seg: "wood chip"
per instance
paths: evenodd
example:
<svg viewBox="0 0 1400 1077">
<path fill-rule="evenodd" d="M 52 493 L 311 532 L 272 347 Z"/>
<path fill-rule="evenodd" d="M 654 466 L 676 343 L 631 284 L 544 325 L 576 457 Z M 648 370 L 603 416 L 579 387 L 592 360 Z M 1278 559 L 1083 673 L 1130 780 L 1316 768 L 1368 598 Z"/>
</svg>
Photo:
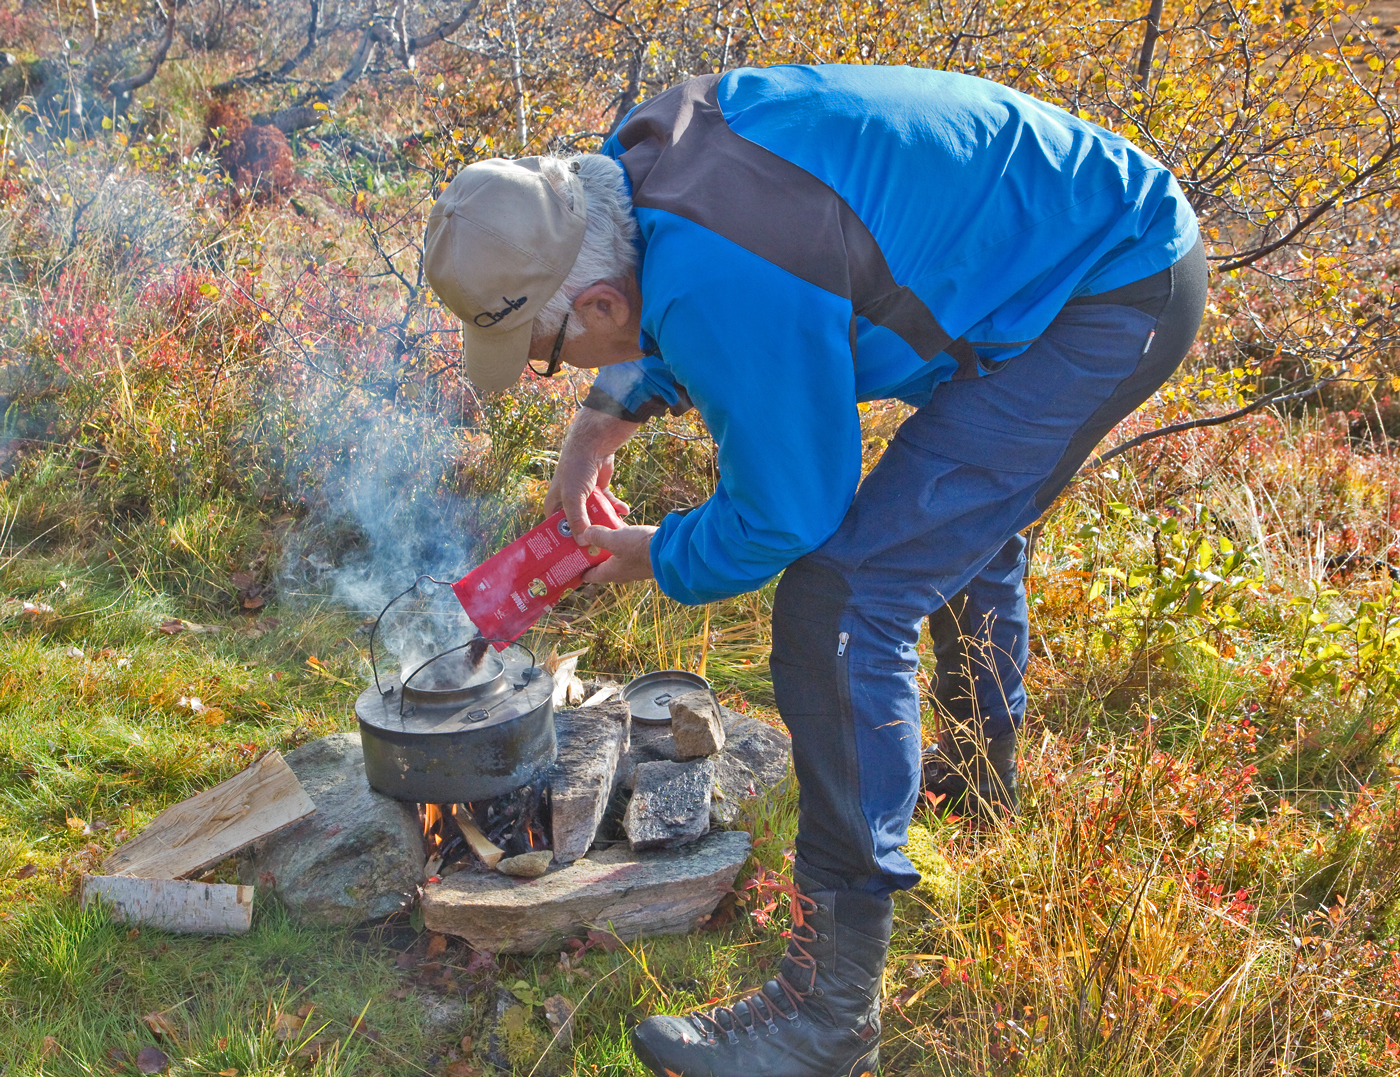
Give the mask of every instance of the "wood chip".
<svg viewBox="0 0 1400 1077">
<path fill-rule="evenodd" d="M 616 685 L 605 685 L 586 698 L 580 706 L 584 708 L 595 706 L 605 701 L 615 694 L 619 691 L 620 686 Z"/>
<path fill-rule="evenodd" d="M 504 850 L 493 844 L 476 825 L 469 813 L 464 810 L 455 814 L 455 820 L 464 837 L 477 856 L 491 869 L 495 868 L 504 855 Z"/>
</svg>

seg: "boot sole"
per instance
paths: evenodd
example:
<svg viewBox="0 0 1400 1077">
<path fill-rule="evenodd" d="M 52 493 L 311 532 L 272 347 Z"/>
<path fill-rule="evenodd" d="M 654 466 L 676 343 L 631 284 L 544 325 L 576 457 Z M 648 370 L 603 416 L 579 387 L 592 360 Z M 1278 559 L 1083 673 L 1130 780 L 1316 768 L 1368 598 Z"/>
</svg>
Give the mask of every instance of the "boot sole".
<svg viewBox="0 0 1400 1077">
<path fill-rule="evenodd" d="M 636 1035 L 634 1031 L 629 1037 L 630 1043 L 637 1058 L 657 1077 L 713 1077 L 713 1074 L 687 1074 L 672 1070 L 665 1066 Z M 867 1054 L 853 1063 L 845 1072 L 833 1074 L 832 1077 L 877 1077 L 879 1062 L 879 1051 L 878 1046 Z"/>
</svg>

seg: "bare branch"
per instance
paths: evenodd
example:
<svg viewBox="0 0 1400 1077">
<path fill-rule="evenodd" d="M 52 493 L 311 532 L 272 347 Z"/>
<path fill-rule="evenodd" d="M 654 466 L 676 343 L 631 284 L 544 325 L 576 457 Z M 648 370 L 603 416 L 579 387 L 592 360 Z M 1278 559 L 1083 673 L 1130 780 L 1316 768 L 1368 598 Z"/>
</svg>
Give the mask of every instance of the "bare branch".
<svg viewBox="0 0 1400 1077">
<path fill-rule="evenodd" d="M 362 76 L 372 45 L 388 32 L 373 21 L 365 28 L 361 41 L 344 73 L 329 86 L 304 93 L 291 105 L 270 114 L 261 114 L 253 118 L 254 123 L 272 125 L 288 134 L 296 130 L 317 126 L 324 120 L 324 111 L 315 108 L 316 104 L 332 105 L 339 101 L 356 81 Z"/>
<path fill-rule="evenodd" d="M 474 10 L 479 6 L 480 0 L 471 0 L 464 7 L 457 17 L 449 22 L 444 22 L 434 29 L 425 34 L 408 39 L 407 45 L 408 51 L 411 54 L 448 37 L 463 25 Z"/>
<path fill-rule="evenodd" d="M 275 71 L 257 71 L 250 75 L 236 77 L 211 87 L 211 92 L 217 95 L 223 95 L 238 89 L 266 85 L 284 80 L 313 53 L 316 47 L 319 30 L 319 19 L 321 11 L 321 0 L 310 0 L 310 17 L 308 27 L 307 40 L 297 54 L 287 60 Z"/>
<path fill-rule="evenodd" d="M 1147 17 L 1137 71 L 1137 77 L 1140 90 L 1145 90 L 1151 70 L 1155 45 L 1160 33 L 1160 22 L 1164 4 L 1162 0 L 1152 0 Z"/>
<path fill-rule="evenodd" d="M 1326 385 L 1339 379 L 1335 377 L 1317 381 L 1305 388 L 1291 393 L 1281 390 L 1263 396 L 1243 407 L 1228 413 L 1191 420 L 1148 431 L 1116 446 L 1104 453 L 1095 457 L 1085 465 L 1085 469 L 1092 469 L 1149 441 L 1194 429 L 1225 424 L 1272 405 L 1290 402 L 1304 398 L 1318 392 Z"/>
<path fill-rule="evenodd" d="M 316 47 L 319 28 L 320 0 L 310 0 L 310 16 L 306 42 L 295 56 L 286 61 L 273 75 L 284 78 L 309 57 Z"/>
<path fill-rule="evenodd" d="M 1248 266 L 1259 259 L 1290 244 L 1320 218 L 1333 209 L 1347 193 L 1359 187 L 1400 152 L 1400 142 L 1392 142 L 1384 151 L 1376 156 L 1374 162 L 1365 169 L 1358 172 L 1352 180 L 1341 185 L 1327 198 L 1318 203 L 1310 213 L 1300 218 L 1296 225 L 1275 241 L 1259 247 L 1242 255 L 1211 256 L 1224 264 L 1216 266 L 1216 272 L 1223 272 Z"/>
<path fill-rule="evenodd" d="M 176 11 L 174 0 L 170 0 L 169 7 L 166 13 L 166 23 L 164 35 L 146 70 L 140 74 L 127 79 L 116 80 L 109 84 L 108 93 L 114 97 L 121 97 L 151 82 L 165 59 L 173 41 L 175 27 Z"/>
</svg>

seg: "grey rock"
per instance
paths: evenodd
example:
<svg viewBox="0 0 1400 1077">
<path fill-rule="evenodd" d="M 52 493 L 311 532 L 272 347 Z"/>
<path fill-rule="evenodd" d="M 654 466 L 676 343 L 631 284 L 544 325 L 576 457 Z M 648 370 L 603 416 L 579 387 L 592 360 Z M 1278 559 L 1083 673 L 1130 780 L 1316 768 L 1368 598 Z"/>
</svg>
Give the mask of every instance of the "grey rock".
<svg viewBox="0 0 1400 1077">
<path fill-rule="evenodd" d="M 726 733 L 725 749 L 714 757 L 716 794 L 712 800 L 712 820 L 716 825 L 729 826 L 737 816 L 743 801 L 760 795 L 789 774 L 791 762 L 791 740 L 782 731 L 764 722 L 721 707 L 721 717 Z M 634 723 L 631 747 L 619 763 L 618 775 L 621 788 L 634 789 L 636 767 L 641 763 L 661 760 L 678 761 L 678 754 L 670 727 Z"/>
<path fill-rule="evenodd" d="M 254 844 L 239 864 L 240 881 L 274 894 L 300 922 L 313 925 L 342 926 L 383 917 L 409 905 L 422 878 L 425 856 L 421 827 L 414 808 L 373 791 L 367 783 L 359 733 L 339 733 L 310 742 L 284 758 L 318 809 L 311 816 Z"/>
<path fill-rule="evenodd" d="M 714 778 L 714 766 L 709 759 L 690 762 L 661 761 L 642 763 L 636 769 L 633 796 L 628 805 L 623 824 L 630 847 L 635 852 L 662 849 L 673 849 L 689 843 L 708 832 L 710 825 L 710 807 Z"/>
<path fill-rule="evenodd" d="M 632 727 L 630 748 L 621 758 L 618 768 L 617 782 L 620 787 L 630 791 L 635 787 L 635 771 L 637 766 L 645 762 L 666 761 L 679 761 L 673 736 L 669 725 L 634 723 Z"/>
<path fill-rule="evenodd" d="M 545 874 L 554 856 L 549 850 L 538 850 L 503 859 L 496 865 L 496 870 L 504 874 L 518 877 L 535 878 Z"/>
<path fill-rule="evenodd" d="M 426 928 L 464 938 L 480 953 L 530 953 L 586 933 L 590 929 L 611 930 L 626 942 L 643 935 L 686 933 L 713 910 L 730 889 L 751 848 L 749 834 L 739 831 L 714 832 L 681 849 L 639 854 L 620 846 L 599 852 L 535 880 L 517 880 L 495 873 L 459 873 L 425 886 L 422 908 Z"/>
<path fill-rule="evenodd" d="M 573 1043 L 574 1033 L 573 1015 L 575 1010 L 575 1004 L 563 996 L 557 994 L 544 1000 L 543 1005 L 546 1018 L 554 1035 L 554 1046 L 563 1049 L 571 1047 Z"/>
<path fill-rule="evenodd" d="M 548 775 L 551 792 L 551 838 L 555 863 L 568 864 L 585 855 L 593 842 L 615 784 L 619 761 L 629 748 L 631 726 L 630 709 L 624 701 L 616 700 L 593 707 L 558 711 L 554 717 L 559 754 Z"/>
<path fill-rule="evenodd" d="M 734 822 L 744 801 L 761 795 L 788 775 L 791 764 L 791 741 L 787 735 L 767 723 L 726 711 L 726 715 L 734 718 L 728 725 L 725 749 L 713 759 L 715 770 L 715 789 L 711 804 L 711 820 L 715 825 L 728 826 Z"/>
<path fill-rule="evenodd" d="M 424 1011 L 425 1030 L 433 1035 L 451 1034 L 462 1028 L 467 1021 L 467 1010 L 465 1002 L 461 999 L 445 998 L 434 995 L 426 995 L 419 998 Z"/>
<path fill-rule="evenodd" d="M 679 760 L 699 759 L 714 755 L 724 747 L 726 734 L 722 721 L 718 702 L 711 691 L 700 690 L 681 694 L 670 701 L 671 729 L 676 755 Z"/>
</svg>

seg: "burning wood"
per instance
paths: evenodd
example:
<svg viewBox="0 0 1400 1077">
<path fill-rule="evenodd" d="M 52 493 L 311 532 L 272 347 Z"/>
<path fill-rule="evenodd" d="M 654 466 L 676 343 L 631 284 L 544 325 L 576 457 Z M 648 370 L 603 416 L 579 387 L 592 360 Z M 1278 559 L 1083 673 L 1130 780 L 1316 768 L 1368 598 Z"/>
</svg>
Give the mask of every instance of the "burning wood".
<svg viewBox="0 0 1400 1077">
<path fill-rule="evenodd" d="M 551 847 L 548 826 L 548 786 L 543 777 L 505 796 L 484 802 L 452 805 L 419 804 L 419 816 L 422 821 L 429 876 L 452 870 L 482 870 L 478 864 L 495 871 L 502 860 L 533 852 L 548 851 Z"/>
<path fill-rule="evenodd" d="M 466 841 L 472 850 L 489 869 L 494 869 L 504 856 L 504 851 L 489 841 L 472 820 L 469 816 L 457 820 Z"/>
<path fill-rule="evenodd" d="M 542 776 L 506 795 L 485 802 L 466 804 L 465 809 L 491 843 L 503 849 L 508 857 L 532 851 L 550 848 L 548 833 L 548 785 Z"/>
</svg>

